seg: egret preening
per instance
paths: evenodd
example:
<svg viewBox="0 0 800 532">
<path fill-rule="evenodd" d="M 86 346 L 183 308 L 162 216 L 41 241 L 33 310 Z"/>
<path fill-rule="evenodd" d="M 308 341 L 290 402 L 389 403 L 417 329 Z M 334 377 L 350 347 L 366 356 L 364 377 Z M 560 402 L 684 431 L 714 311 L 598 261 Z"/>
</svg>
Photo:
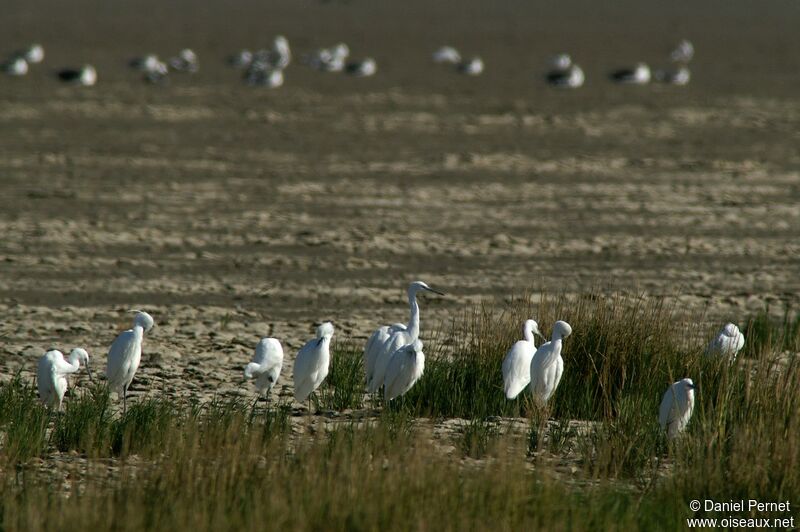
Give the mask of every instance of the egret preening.
<svg viewBox="0 0 800 532">
<path fill-rule="evenodd" d="M 71 351 L 68 361 L 65 360 L 63 354 L 57 350 L 51 350 L 47 352 L 39 359 L 37 371 L 37 386 L 40 400 L 47 405 L 60 411 L 67 386 L 67 376 L 78 371 L 82 363 L 86 367 L 90 380 L 93 380 L 89 364 L 89 355 L 83 348 L 76 348 Z"/>
<path fill-rule="evenodd" d="M 418 291 L 423 290 L 432 292 L 443 296 L 443 293 L 433 289 L 420 280 L 410 283 L 408 290 L 408 297 L 410 309 L 410 318 L 407 325 L 397 324 L 381 327 L 375 331 L 368 341 L 365 348 L 364 361 L 368 389 L 370 393 L 376 392 L 384 382 L 385 373 L 392 355 L 399 348 L 412 343 L 419 338 L 420 328 L 419 306 L 416 297 Z"/>
<path fill-rule="evenodd" d="M 282 368 L 284 356 L 283 350 L 279 341 L 274 338 L 263 338 L 258 343 L 256 347 L 253 359 L 244 369 L 244 375 L 246 379 L 255 379 L 255 385 L 259 394 L 263 396 L 267 396 L 279 377 Z"/>
<path fill-rule="evenodd" d="M 425 357 L 422 351 L 423 346 L 421 341 L 417 339 L 412 343 L 401 347 L 393 353 L 386 371 L 384 381 L 384 399 L 389 401 L 403 395 L 410 390 L 423 373 L 425 364 Z"/>
<path fill-rule="evenodd" d="M 685 378 L 672 384 L 667 390 L 663 396 L 660 406 L 659 413 L 659 420 L 662 431 L 667 431 L 668 438 L 672 439 L 682 432 L 686 427 L 692 415 L 695 401 L 695 389 L 696 387 L 691 378 Z"/>
<path fill-rule="evenodd" d="M 302 402 L 309 398 L 310 394 L 316 390 L 328 375 L 330 359 L 330 342 L 335 330 L 331 322 L 325 322 L 317 328 L 317 337 L 304 345 L 297 354 L 294 365 L 294 397 L 298 402 Z"/>
<path fill-rule="evenodd" d="M 739 351 L 744 347 L 745 340 L 744 336 L 736 325 L 732 323 L 728 323 L 722 328 L 718 334 L 709 345 L 706 350 L 706 354 L 711 355 L 719 355 L 725 357 L 729 357 L 734 361 Z"/>
<path fill-rule="evenodd" d="M 154 325 L 154 320 L 147 312 L 135 311 L 135 315 L 132 329 L 127 330 L 119 334 L 109 349 L 106 373 L 110 388 L 118 393 L 123 398 L 123 413 L 126 412 L 126 397 L 128 389 L 140 364 L 142 349 L 143 334 L 150 331 Z"/>
<path fill-rule="evenodd" d="M 518 394 L 528 386 L 530 379 L 531 362 L 536 351 L 534 339 L 534 334 L 543 337 L 539 331 L 537 322 L 529 318 L 523 325 L 523 340 L 517 341 L 508 351 L 502 364 L 502 370 L 504 382 L 504 389 L 507 399 L 515 399 Z"/>
<path fill-rule="evenodd" d="M 557 321 L 554 325 L 551 340 L 540 346 L 536 351 L 530 364 L 530 390 L 534 397 L 540 405 L 546 404 L 556 389 L 561 379 L 563 372 L 563 360 L 561 355 L 563 340 L 571 334 L 572 330 L 571 326 L 565 321 Z"/>
</svg>

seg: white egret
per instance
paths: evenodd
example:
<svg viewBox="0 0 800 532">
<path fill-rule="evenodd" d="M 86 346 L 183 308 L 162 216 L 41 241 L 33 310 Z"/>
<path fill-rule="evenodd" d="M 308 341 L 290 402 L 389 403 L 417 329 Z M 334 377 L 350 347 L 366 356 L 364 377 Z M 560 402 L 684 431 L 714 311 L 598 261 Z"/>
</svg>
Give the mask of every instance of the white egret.
<svg viewBox="0 0 800 532">
<path fill-rule="evenodd" d="M 692 415 L 695 401 L 695 389 L 696 387 L 691 378 L 685 378 L 672 384 L 664 394 L 660 405 L 659 414 L 659 421 L 662 431 L 667 431 L 667 435 L 670 439 L 675 437 L 685 429 Z"/>
<path fill-rule="evenodd" d="M 729 357 L 734 361 L 738 353 L 743 347 L 745 342 L 744 336 L 736 325 L 732 323 L 728 323 L 723 327 L 715 338 L 711 341 L 706 350 L 706 355 L 719 355 L 725 357 Z"/>
<path fill-rule="evenodd" d="M 614 72 L 610 76 L 612 80 L 620 84 L 643 85 L 649 83 L 651 79 L 651 71 L 648 65 L 640 62 L 630 69 L 621 69 Z"/>
<path fill-rule="evenodd" d="M 259 394 L 263 396 L 267 396 L 279 377 L 282 369 L 284 355 L 282 347 L 279 341 L 274 338 L 263 338 L 258 343 L 256 347 L 253 359 L 244 369 L 244 375 L 246 379 L 255 379 L 255 385 Z"/>
<path fill-rule="evenodd" d="M 330 359 L 330 342 L 335 330 L 331 322 L 325 322 L 318 327 L 316 339 L 310 341 L 303 346 L 298 353 L 294 365 L 294 397 L 298 402 L 302 402 L 309 398 L 310 394 L 316 390 L 328 375 Z"/>
<path fill-rule="evenodd" d="M 403 395 L 410 390 L 424 373 L 425 359 L 422 342 L 418 339 L 412 343 L 401 347 L 392 354 L 384 379 L 384 399 L 389 401 Z"/>
<path fill-rule="evenodd" d="M 364 355 L 367 384 L 370 393 L 376 392 L 384 382 L 385 373 L 392 355 L 398 348 L 412 343 L 418 339 L 420 331 L 420 321 L 419 306 L 415 295 L 421 290 L 429 291 L 443 296 L 443 293 L 433 289 L 421 280 L 410 283 L 408 290 L 408 297 L 410 309 L 410 318 L 407 325 L 395 324 L 390 327 L 382 327 L 375 331 L 368 341 Z"/>
<path fill-rule="evenodd" d="M 126 412 L 126 398 L 128 389 L 140 364 L 142 349 L 142 344 L 144 333 L 149 332 L 154 325 L 154 320 L 147 312 L 136 311 L 133 323 L 133 328 L 120 333 L 116 338 L 109 349 L 106 373 L 110 388 L 115 391 L 123 398 L 123 413 Z"/>
<path fill-rule="evenodd" d="M 561 379 L 563 372 L 563 360 L 561 355 L 563 340 L 573 332 L 571 327 L 566 321 L 557 321 L 554 325 L 551 340 L 541 345 L 536 351 L 530 364 L 530 390 L 539 404 L 544 405 L 554 393 Z"/>
<path fill-rule="evenodd" d="M 91 381 L 93 380 L 89 364 L 89 355 L 83 348 L 76 348 L 71 351 L 68 362 L 59 350 L 51 350 L 47 352 L 39 359 L 37 371 L 37 386 L 40 400 L 47 405 L 60 411 L 62 406 L 62 402 L 67 388 L 67 376 L 78 371 L 82 363 L 86 368 Z"/>
<path fill-rule="evenodd" d="M 507 399 L 515 399 L 519 393 L 527 387 L 530 381 L 530 374 L 531 362 L 536 351 L 534 334 L 543 337 L 539 331 L 536 321 L 529 319 L 524 322 L 523 329 L 523 340 L 517 341 L 508 351 L 502 364 L 502 370 L 504 382 L 504 389 Z"/>
</svg>

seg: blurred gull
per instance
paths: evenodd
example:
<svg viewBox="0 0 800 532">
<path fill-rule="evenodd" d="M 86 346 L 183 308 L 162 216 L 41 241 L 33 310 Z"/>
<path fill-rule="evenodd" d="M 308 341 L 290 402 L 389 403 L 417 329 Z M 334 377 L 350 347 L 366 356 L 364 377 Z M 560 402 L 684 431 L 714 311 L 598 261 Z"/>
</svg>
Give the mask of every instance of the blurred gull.
<svg viewBox="0 0 800 532">
<path fill-rule="evenodd" d="M 253 59 L 253 54 L 250 50 L 244 49 L 232 55 L 228 59 L 228 63 L 235 68 L 245 68 L 250 65 Z"/>
<path fill-rule="evenodd" d="M 169 65 L 174 71 L 194 73 L 199 70 L 199 61 L 197 56 L 193 50 L 187 48 L 181 50 L 178 55 L 169 59 Z"/>
<path fill-rule="evenodd" d="M 8 75 L 13 76 L 23 76 L 27 74 L 29 70 L 28 62 L 23 58 L 25 57 L 16 56 L 2 64 L 2 71 Z"/>
<path fill-rule="evenodd" d="M 656 81 L 667 84 L 679 86 L 683 86 L 689 83 L 691 76 L 689 68 L 685 66 L 682 66 L 675 70 L 659 70 L 655 71 L 653 76 Z"/>
<path fill-rule="evenodd" d="M 42 62 L 44 58 L 44 48 L 39 44 L 33 44 L 18 54 L 23 57 L 27 63 L 32 64 L 37 64 Z"/>
<path fill-rule="evenodd" d="M 439 63 L 447 63 L 458 64 L 461 60 L 461 56 L 457 49 L 451 46 L 443 46 L 437 50 L 433 54 L 433 58 L 434 62 Z"/>
<path fill-rule="evenodd" d="M 483 73 L 484 68 L 484 64 L 481 58 L 476 56 L 469 59 L 469 60 L 459 63 L 457 67 L 458 71 L 464 74 L 472 76 L 477 76 Z"/>
<path fill-rule="evenodd" d="M 92 86 L 96 84 L 97 80 L 97 74 L 95 68 L 91 65 L 85 65 L 77 69 L 63 69 L 58 72 L 58 77 L 63 81 L 71 84 L 83 86 Z"/>
<path fill-rule="evenodd" d="M 670 54 L 670 59 L 674 62 L 686 64 L 693 58 L 694 52 L 693 44 L 689 40 L 683 39 Z"/>
<path fill-rule="evenodd" d="M 349 55 L 349 48 L 345 43 L 340 43 L 330 48 L 323 48 L 314 52 L 307 57 L 306 62 L 313 68 L 320 71 L 329 72 L 340 72 L 345 69 L 346 60 Z"/>
<path fill-rule="evenodd" d="M 366 58 L 360 61 L 351 62 L 346 65 L 346 73 L 356 77 L 368 77 L 374 75 L 377 70 L 377 65 L 374 59 L 370 58 Z"/>
<path fill-rule="evenodd" d="M 563 70 L 554 70 L 547 74 L 547 79 L 548 83 L 556 87 L 563 88 L 576 88 L 580 87 L 584 84 L 585 78 L 583 70 L 577 65 L 574 64 Z"/>
<path fill-rule="evenodd" d="M 550 58 L 550 64 L 552 68 L 558 71 L 565 71 L 572 66 L 572 60 L 569 54 L 564 53 L 560 53 Z"/>
<path fill-rule="evenodd" d="M 643 85 L 649 83 L 651 78 L 651 72 L 648 65 L 640 62 L 630 69 L 621 69 L 613 72 L 610 77 L 614 81 L 621 84 Z"/>
<path fill-rule="evenodd" d="M 277 88 L 283 85 L 284 81 L 283 71 L 279 69 L 271 69 L 267 67 L 254 67 L 252 64 L 245 74 L 245 80 L 247 84 L 255 86 L 262 86 L 270 88 Z"/>
</svg>

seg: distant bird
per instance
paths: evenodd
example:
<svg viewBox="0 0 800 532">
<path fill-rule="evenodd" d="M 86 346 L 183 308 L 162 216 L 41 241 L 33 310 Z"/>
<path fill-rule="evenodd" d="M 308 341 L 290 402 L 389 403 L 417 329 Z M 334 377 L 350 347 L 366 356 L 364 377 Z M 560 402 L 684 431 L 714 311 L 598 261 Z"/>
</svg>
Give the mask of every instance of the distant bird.
<svg viewBox="0 0 800 532">
<path fill-rule="evenodd" d="M 29 63 L 22 57 L 17 56 L 3 63 L 1 68 L 4 73 L 8 75 L 18 77 L 26 75 L 29 70 Z"/>
<path fill-rule="evenodd" d="M 37 64 L 43 61 L 45 56 L 44 49 L 40 44 L 33 44 L 28 47 L 20 52 L 19 55 L 25 59 L 29 64 Z"/>
<path fill-rule="evenodd" d="M 317 334 L 316 339 L 310 341 L 303 346 L 298 353 L 294 365 L 294 397 L 299 402 L 306 401 L 309 397 L 320 385 L 328 375 L 330 359 L 330 342 L 335 330 L 331 322 L 325 322 L 317 328 Z"/>
<path fill-rule="evenodd" d="M 366 77 L 373 76 L 377 70 L 377 65 L 375 60 L 371 58 L 366 58 L 362 60 L 348 63 L 345 68 L 346 73 L 356 77 Z"/>
<path fill-rule="evenodd" d="M 543 337 L 539 331 L 536 321 L 529 319 L 524 322 L 523 329 L 523 340 L 517 341 L 508 351 L 502 364 L 502 370 L 504 382 L 504 389 L 507 399 L 513 399 L 529 385 L 531 362 L 536 351 L 534 334 Z"/>
<path fill-rule="evenodd" d="M 314 69 L 325 72 L 340 72 L 345 69 L 346 62 L 350 52 L 349 48 L 345 43 L 340 43 L 330 48 L 322 48 L 312 53 L 306 58 L 306 62 Z"/>
<path fill-rule="evenodd" d="M 97 73 L 95 69 L 92 65 L 85 65 L 78 69 L 63 69 L 58 72 L 58 77 L 63 81 L 71 84 L 83 86 L 92 86 L 96 84 L 97 80 Z"/>
<path fill-rule="evenodd" d="M 649 83 L 651 79 L 651 72 L 649 66 L 644 63 L 637 63 L 632 69 L 622 69 L 612 72 L 610 76 L 613 82 L 621 84 L 643 85 Z"/>
<path fill-rule="evenodd" d="M 288 40 L 283 35 L 277 35 L 273 41 L 272 52 L 272 66 L 277 69 L 284 69 L 291 63 L 291 51 Z"/>
<path fill-rule="evenodd" d="M 706 352 L 707 355 L 717 355 L 731 358 L 731 360 L 735 360 L 738 353 L 743 348 L 745 341 L 744 336 L 736 325 L 732 323 L 727 323 L 720 331 L 707 347 Z"/>
<path fill-rule="evenodd" d="M 390 401 L 408 392 L 424 373 L 425 359 L 422 342 L 418 339 L 412 343 L 401 347 L 392 354 L 384 378 L 384 397 L 386 401 Z"/>
<path fill-rule="evenodd" d="M 457 65 L 457 70 L 461 73 L 467 75 L 473 76 L 477 76 L 483 73 L 484 69 L 484 64 L 483 60 L 479 57 L 473 57 L 468 60 L 462 62 Z"/>
<path fill-rule="evenodd" d="M 253 59 L 253 54 L 250 50 L 244 49 L 232 55 L 228 59 L 228 63 L 232 66 L 236 68 L 245 68 L 250 65 Z"/>
<path fill-rule="evenodd" d="M 566 321 L 558 321 L 554 325 L 551 340 L 540 346 L 536 351 L 531 362 L 530 371 L 530 390 L 537 402 L 541 405 L 546 404 L 555 391 L 561 379 L 563 372 L 563 360 L 561 355 L 563 340 L 573 332 L 571 327 Z"/>
<path fill-rule="evenodd" d="M 143 336 L 153 328 L 154 320 L 148 313 L 141 311 L 135 311 L 133 328 L 120 333 L 116 338 L 109 349 L 106 373 L 110 388 L 121 396 L 123 403 L 123 413 L 126 412 L 126 406 L 127 392 L 141 361 Z"/>
<path fill-rule="evenodd" d="M 558 71 L 565 71 L 572 66 L 572 59 L 570 55 L 566 53 L 560 53 L 550 58 L 550 67 Z"/>
<path fill-rule="evenodd" d="M 659 410 L 659 421 L 662 431 L 666 431 L 668 438 L 672 439 L 684 431 L 692 415 L 695 401 L 695 389 L 696 387 L 691 378 L 685 378 L 672 384 L 663 395 Z"/>
<path fill-rule="evenodd" d="M 143 56 L 131 59 L 128 64 L 131 68 L 145 72 L 151 71 L 157 69 L 162 63 L 156 54 L 147 54 Z"/>
<path fill-rule="evenodd" d="M 457 49 L 451 46 L 442 46 L 433 53 L 433 61 L 437 63 L 448 63 L 457 64 L 461 62 L 461 56 Z"/>
<path fill-rule="evenodd" d="M 279 378 L 282 368 L 284 357 L 283 349 L 279 341 L 274 338 L 262 338 L 256 346 L 254 356 L 252 360 L 244 369 L 244 375 L 246 379 L 254 379 L 256 388 L 259 394 L 263 396 L 267 396 Z"/>
<path fill-rule="evenodd" d="M 694 57 L 694 46 L 689 40 L 683 39 L 670 54 L 670 58 L 673 62 L 687 64 Z"/>
<path fill-rule="evenodd" d="M 554 70 L 547 74 L 547 82 L 555 87 L 562 88 L 579 88 L 584 84 L 585 78 L 583 70 L 577 65 L 572 65 L 564 70 Z"/>
<path fill-rule="evenodd" d="M 65 361 L 63 354 L 57 350 L 51 350 L 47 352 L 39 359 L 37 371 L 37 386 L 40 400 L 47 405 L 60 411 L 62 407 L 63 398 L 67 389 L 67 376 L 78 371 L 82 363 L 86 367 L 90 380 L 93 380 L 89 364 L 89 355 L 83 348 L 74 348 L 70 354 L 69 361 Z"/>
<path fill-rule="evenodd" d="M 259 67 L 257 63 L 253 62 L 250 66 L 245 74 L 245 81 L 248 85 L 259 86 L 264 86 L 270 88 L 276 88 L 281 87 L 284 83 L 284 75 L 282 70 L 278 69 L 272 69 L 265 67 Z"/>
<path fill-rule="evenodd" d="M 420 328 L 420 320 L 419 307 L 416 297 L 420 290 L 432 292 L 443 296 L 443 293 L 433 289 L 422 281 L 415 281 L 410 284 L 407 291 L 410 310 L 410 318 L 407 325 L 397 324 L 390 326 L 383 326 L 374 331 L 367 343 L 364 354 L 364 364 L 366 372 L 367 386 L 370 393 L 376 392 L 384 382 L 385 373 L 393 353 L 401 347 L 412 343 L 419 338 Z"/>
<path fill-rule="evenodd" d="M 683 86 L 688 84 L 691 78 L 691 74 L 689 68 L 685 66 L 682 66 L 675 70 L 658 70 L 654 72 L 653 76 L 656 81 L 670 85 Z"/>
<path fill-rule="evenodd" d="M 176 56 L 169 59 L 169 67 L 176 71 L 181 72 L 196 73 L 199 69 L 199 60 L 196 54 L 193 50 L 187 48 L 181 50 Z"/>
</svg>

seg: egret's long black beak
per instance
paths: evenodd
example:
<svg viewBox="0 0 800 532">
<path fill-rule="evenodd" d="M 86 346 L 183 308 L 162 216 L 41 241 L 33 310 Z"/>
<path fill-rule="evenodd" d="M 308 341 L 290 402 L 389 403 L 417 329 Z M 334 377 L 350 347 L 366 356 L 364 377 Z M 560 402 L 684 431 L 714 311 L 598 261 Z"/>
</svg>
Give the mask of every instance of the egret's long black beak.
<svg viewBox="0 0 800 532">
<path fill-rule="evenodd" d="M 428 287 L 429 288 L 424 288 L 429 291 L 437 294 L 441 296 L 445 296 L 445 294 L 444 293 Z"/>
<path fill-rule="evenodd" d="M 686 386 L 690 389 L 697 389 L 697 385 L 693 384 L 691 384 Z"/>
<path fill-rule="evenodd" d="M 534 331 L 533 334 L 537 335 L 542 339 L 546 340 L 546 337 L 544 335 L 537 331 Z"/>
</svg>

